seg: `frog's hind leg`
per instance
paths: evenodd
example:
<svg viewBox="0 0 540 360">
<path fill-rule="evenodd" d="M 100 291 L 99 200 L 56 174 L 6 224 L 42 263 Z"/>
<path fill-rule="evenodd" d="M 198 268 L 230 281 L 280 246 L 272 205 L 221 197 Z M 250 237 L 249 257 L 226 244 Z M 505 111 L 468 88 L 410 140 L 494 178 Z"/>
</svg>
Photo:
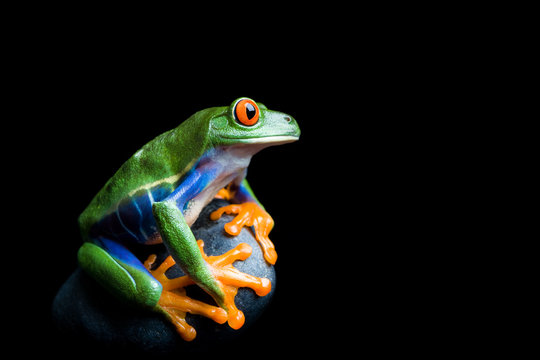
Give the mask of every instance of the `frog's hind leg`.
<svg viewBox="0 0 540 360">
<path fill-rule="evenodd" d="M 92 242 L 87 242 L 82 245 L 78 253 L 78 260 L 81 268 L 114 296 L 119 299 L 141 307 L 153 309 L 157 304 L 162 292 L 162 286 L 148 271 L 144 266 L 128 249 L 116 242 L 105 238 L 100 238 Z"/>
<path fill-rule="evenodd" d="M 78 252 L 79 263 L 82 269 L 118 299 L 164 314 L 175 326 L 178 332 L 184 340 L 189 341 L 195 339 L 196 331 L 184 321 L 186 312 L 205 316 L 219 323 L 227 322 L 227 313 L 223 309 L 200 302 L 187 297 L 181 289 L 172 292 L 163 279 L 159 280 L 154 276 L 160 274 L 159 269 L 155 271 L 149 271 L 151 264 L 148 260 L 143 264 L 124 246 L 114 241 L 101 237 L 92 243 L 84 243 Z M 164 269 L 161 275 L 165 278 Z M 194 283 L 190 280 L 186 279 L 188 283 Z M 172 285 L 178 288 L 178 283 Z M 164 268 L 165 264 L 159 268 Z"/>
<path fill-rule="evenodd" d="M 152 266 L 156 259 L 156 255 L 151 255 L 145 263 L 146 267 L 163 286 L 163 293 L 159 302 L 160 307 L 168 313 L 181 334 L 187 328 L 195 337 L 195 331 L 185 321 L 186 311 L 203 315 L 210 318 L 219 323 L 227 322 L 234 329 L 238 329 L 243 326 L 245 320 L 244 315 L 236 306 L 235 297 L 239 287 L 248 287 L 254 290 L 257 295 L 265 297 L 271 290 L 271 284 L 268 279 L 260 278 L 238 271 L 232 264 L 238 260 L 246 260 L 251 254 L 251 247 L 243 242 L 224 254 L 217 256 L 207 256 L 204 251 L 204 244 L 202 240 L 197 241 L 201 255 L 208 264 L 219 281 L 225 294 L 224 304 L 228 311 L 208 304 L 203 303 L 185 296 L 185 287 L 196 283 L 190 277 L 186 275 L 173 279 L 166 278 L 165 272 L 176 263 L 170 255 L 155 270 L 151 270 Z"/>
</svg>

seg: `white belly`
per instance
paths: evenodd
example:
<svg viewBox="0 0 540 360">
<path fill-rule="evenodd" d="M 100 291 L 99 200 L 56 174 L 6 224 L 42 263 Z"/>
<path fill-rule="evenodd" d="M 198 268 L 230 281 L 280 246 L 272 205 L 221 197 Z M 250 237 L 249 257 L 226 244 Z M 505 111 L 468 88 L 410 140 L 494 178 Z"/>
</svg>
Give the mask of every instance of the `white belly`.
<svg viewBox="0 0 540 360">
<path fill-rule="evenodd" d="M 238 174 L 231 174 L 228 176 L 217 180 L 213 182 L 207 187 L 199 194 L 189 202 L 187 207 L 183 212 L 186 223 L 190 226 L 196 221 L 200 213 L 205 206 L 210 203 L 217 193 L 236 178 Z"/>
<path fill-rule="evenodd" d="M 217 168 L 219 173 L 216 179 L 206 186 L 204 190 L 188 202 L 188 206 L 183 212 L 186 223 L 190 226 L 196 221 L 201 211 L 215 196 L 219 191 L 234 180 L 240 181 L 245 176 L 245 172 L 250 162 L 252 155 L 261 148 L 253 146 L 244 146 L 240 145 L 224 148 L 219 150 L 212 156 L 210 164 L 208 166 L 214 169 Z M 200 170 L 204 171 L 204 168 Z"/>
</svg>

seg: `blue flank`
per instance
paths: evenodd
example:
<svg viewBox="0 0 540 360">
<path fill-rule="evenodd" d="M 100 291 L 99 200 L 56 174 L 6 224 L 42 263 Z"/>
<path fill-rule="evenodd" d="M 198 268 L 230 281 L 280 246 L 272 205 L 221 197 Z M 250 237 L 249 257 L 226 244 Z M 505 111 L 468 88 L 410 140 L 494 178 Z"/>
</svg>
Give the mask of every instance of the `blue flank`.
<svg viewBox="0 0 540 360">
<path fill-rule="evenodd" d="M 194 167 L 176 184 L 164 183 L 150 190 L 142 190 L 131 197 L 120 203 L 116 211 L 108 215 L 92 226 L 90 233 L 91 237 L 95 239 L 102 237 L 115 241 L 119 241 L 129 243 L 134 241 L 145 245 L 158 230 L 152 211 L 153 202 L 166 201 L 175 201 L 179 208 L 185 210 L 190 200 L 198 194 L 213 180 L 220 170 L 211 159 L 213 151 L 205 153 Z"/>
</svg>

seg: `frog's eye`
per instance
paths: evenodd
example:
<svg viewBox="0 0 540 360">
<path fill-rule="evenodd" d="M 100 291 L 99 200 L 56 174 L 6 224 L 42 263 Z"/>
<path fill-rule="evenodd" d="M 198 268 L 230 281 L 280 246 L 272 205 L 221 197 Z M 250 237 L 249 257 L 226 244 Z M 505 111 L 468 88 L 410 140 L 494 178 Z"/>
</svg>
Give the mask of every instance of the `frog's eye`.
<svg viewBox="0 0 540 360">
<path fill-rule="evenodd" d="M 259 118 L 259 109 L 256 103 L 249 99 L 243 99 L 238 102 L 235 107 L 234 112 L 235 117 L 241 124 L 249 126 L 256 124 Z"/>
</svg>

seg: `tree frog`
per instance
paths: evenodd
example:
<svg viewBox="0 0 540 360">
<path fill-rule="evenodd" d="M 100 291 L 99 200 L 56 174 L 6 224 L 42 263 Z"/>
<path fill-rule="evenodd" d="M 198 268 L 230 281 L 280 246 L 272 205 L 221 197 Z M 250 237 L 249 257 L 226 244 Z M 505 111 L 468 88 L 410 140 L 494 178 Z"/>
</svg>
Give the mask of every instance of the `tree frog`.
<svg viewBox="0 0 540 360">
<path fill-rule="evenodd" d="M 238 287 L 251 287 L 260 297 L 269 293 L 271 286 L 270 281 L 237 271 L 232 265 L 234 261 L 248 258 L 252 248 L 243 243 L 221 256 L 205 256 L 202 240 L 197 241 L 190 229 L 204 206 L 216 197 L 228 199 L 231 204 L 212 212 L 211 219 L 216 220 L 226 213 L 235 215 L 234 219 L 225 225 L 225 231 L 231 235 L 238 235 L 244 226 L 252 227 L 267 262 L 274 265 L 278 256 L 268 235 L 275 223 L 254 194 L 245 177 L 252 155 L 269 146 L 289 143 L 299 139 L 300 129 L 294 117 L 277 111 L 273 111 L 249 98 L 238 98 L 229 106 L 209 108 L 196 113 L 175 128 L 160 135 L 145 145 L 126 161 L 97 194 L 79 217 L 79 224 L 84 242 L 78 252 L 78 261 L 81 268 L 116 297 L 128 303 L 163 313 L 174 325 L 184 340 L 193 340 L 197 332 L 184 320 L 187 312 L 206 316 L 219 323 L 228 322 L 231 327 L 238 328 L 243 325 L 243 314 L 234 306 L 234 298 Z M 151 270 L 155 257 L 150 256 L 144 263 L 129 250 L 130 244 L 149 245 L 163 242 L 170 256 L 157 269 Z M 195 284 L 212 296 L 218 307 L 187 297 L 184 286 Z M 164 272 L 176 262 L 187 275 L 176 279 L 168 279 Z"/>
</svg>

